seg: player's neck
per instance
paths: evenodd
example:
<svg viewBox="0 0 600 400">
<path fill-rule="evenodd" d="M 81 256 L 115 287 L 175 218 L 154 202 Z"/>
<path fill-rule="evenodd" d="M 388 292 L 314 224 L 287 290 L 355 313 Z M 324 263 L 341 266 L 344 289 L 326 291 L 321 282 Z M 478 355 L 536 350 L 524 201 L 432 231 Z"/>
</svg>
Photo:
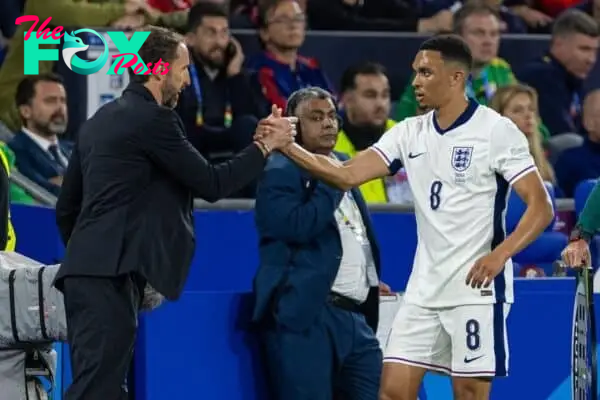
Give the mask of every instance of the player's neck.
<svg viewBox="0 0 600 400">
<path fill-rule="evenodd" d="M 469 104 L 469 100 L 462 95 L 459 99 L 455 99 L 449 102 L 445 105 L 439 108 L 435 112 L 435 117 L 437 121 L 439 127 L 444 130 L 449 128 L 465 111 Z"/>
</svg>

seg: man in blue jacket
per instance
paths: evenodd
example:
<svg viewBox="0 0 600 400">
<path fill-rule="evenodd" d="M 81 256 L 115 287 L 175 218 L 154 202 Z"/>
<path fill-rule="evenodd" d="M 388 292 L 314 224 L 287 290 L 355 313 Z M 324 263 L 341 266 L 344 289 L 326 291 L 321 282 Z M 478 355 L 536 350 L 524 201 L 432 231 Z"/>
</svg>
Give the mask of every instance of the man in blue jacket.
<svg viewBox="0 0 600 400">
<path fill-rule="evenodd" d="M 254 282 L 256 301 L 253 319 L 261 324 L 271 385 L 277 400 L 329 400 L 338 395 L 347 400 L 377 400 L 382 363 L 382 355 L 375 335 L 378 319 L 380 261 L 378 247 L 365 203 L 357 189 L 345 192 L 333 188 L 311 177 L 282 154 L 275 154 L 270 158 L 258 187 L 255 210 L 257 227 L 260 239 L 260 267 Z M 341 159 L 347 158 L 333 151 L 338 133 L 338 117 L 332 96 L 325 90 L 312 87 L 296 91 L 288 100 L 287 115 L 298 117 L 298 142 L 309 151 Z"/>
</svg>

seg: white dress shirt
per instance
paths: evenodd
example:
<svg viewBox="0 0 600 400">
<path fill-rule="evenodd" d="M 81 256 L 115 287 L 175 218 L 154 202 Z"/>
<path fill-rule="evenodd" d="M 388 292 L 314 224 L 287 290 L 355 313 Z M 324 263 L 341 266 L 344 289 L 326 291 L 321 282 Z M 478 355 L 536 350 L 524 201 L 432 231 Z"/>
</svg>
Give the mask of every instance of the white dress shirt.
<svg viewBox="0 0 600 400">
<path fill-rule="evenodd" d="M 355 300 L 360 303 L 364 302 L 367 298 L 370 287 L 379 285 L 370 243 L 366 234 L 365 226 L 359 209 L 350 191 L 347 191 L 335 213 L 342 244 L 342 257 L 339 269 L 332 288 L 333 292 Z"/>
</svg>

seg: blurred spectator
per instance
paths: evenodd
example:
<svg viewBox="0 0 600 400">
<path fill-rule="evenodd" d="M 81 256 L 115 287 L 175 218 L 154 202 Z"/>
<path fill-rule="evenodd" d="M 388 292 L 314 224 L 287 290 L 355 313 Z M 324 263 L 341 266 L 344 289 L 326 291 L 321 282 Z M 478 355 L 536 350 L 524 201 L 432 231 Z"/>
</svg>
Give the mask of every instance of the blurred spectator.
<svg viewBox="0 0 600 400">
<path fill-rule="evenodd" d="M 299 4 L 293 0 L 264 0 L 259 3 L 260 7 L 258 21 L 260 38 L 264 51 L 252 57 L 248 63 L 249 68 L 255 71 L 264 96 L 270 104 L 275 104 L 281 108 L 285 108 L 287 99 L 294 91 L 311 86 L 319 87 L 333 93 L 331 85 L 315 59 L 301 56 L 297 53 L 305 40 L 306 17 Z"/>
<path fill-rule="evenodd" d="M 500 19 L 500 30 L 504 33 L 527 33 L 527 26 L 524 20 L 518 16 L 510 9 L 505 5 L 504 5 L 502 0 L 469 0 L 465 2 L 465 4 L 474 3 L 478 3 L 485 4 L 496 10 Z"/>
<path fill-rule="evenodd" d="M 189 140 L 205 157 L 211 159 L 211 152 L 229 151 L 237 153 L 250 144 L 258 121 L 254 115 L 258 113 L 248 75 L 243 71 L 244 54 L 238 42 L 230 35 L 226 8 L 217 4 L 201 2 L 193 6 L 189 12 L 187 40 L 191 53 L 191 64 L 189 68 L 191 84 L 183 91 L 176 109 L 184 123 Z"/>
<path fill-rule="evenodd" d="M 498 52 L 500 40 L 500 21 L 496 10 L 487 5 L 476 3 L 471 3 L 462 7 L 456 14 L 454 18 L 454 30 L 457 34 L 461 35 L 468 45 L 472 53 L 474 63 L 467 89 L 469 96 L 474 98 L 481 104 L 487 104 L 499 87 L 515 83 L 516 81 L 509 64 L 504 60 L 498 57 Z M 418 106 L 411 82 L 406 88 L 398 103 L 397 119 L 401 120 L 418 114 Z"/>
<path fill-rule="evenodd" d="M 66 94 L 62 79 L 56 74 L 44 74 L 27 76 L 18 85 L 16 95 L 16 102 L 22 122 L 22 127 L 9 144 L 16 157 L 16 167 L 25 176 L 54 194 L 58 195 L 71 153 L 73 143 L 59 140 L 59 136 L 65 132 L 67 125 L 67 117 Z"/>
<path fill-rule="evenodd" d="M 556 164 L 556 172 L 559 185 L 567 197 L 573 197 L 574 191 L 577 185 L 582 181 L 589 179 L 597 179 L 600 175 L 600 88 L 589 93 L 585 99 L 583 109 L 583 124 L 587 132 L 587 136 L 582 146 L 565 150 L 560 156 Z"/>
<path fill-rule="evenodd" d="M 537 106 L 538 102 L 537 95 L 534 89 L 525 85 L 518 84 L 514 85 L 505 86 L 497 90 L 490 102 L 490 107 L 502 115 L 511 119 L 524 134 L 528 140 L 530 152 L 535 162 L 537 168 L 543 180 L 555 184 L 556 182 L 554 171 L 545 154 L 542 144 L 541 136 L 539 133 L 539 124 L 540 120 Z"/>
<path fill-rule="evenodd" d="M 127 0 L 122 4 L 102 0 L 97 3 L 77 2 L 73 0 L 26 0 L 23 15 L 35 15 L 39 17 L 39 25 L 48 18 L 52 16 L 51 27 L 58 25 L 72 27 L 76 26 L 97 27 L 112 25 L 121 27 L 132 26 L 139 26 L 145 21 L 137 14 L 144 6 L 140 0 Z M 11 130 L 16 131 L 20 125 L 19 114 L 14 104 L 16 87 L 23 77 L 24 65 L 24 33 L 31 27 L 32 23 L 28 22 L 18 26 L 14 35 L 9 43 L 9 49 L 0 72 L 0 121 L 4 122 Z M 43 74 L 53 71 L 54 61 L 39 61 L 39 73 Z"/>
<path fill-rule="evenodd" d="M 541 117 L 552 135 L 570 132 L 581 132 L 581 101 L 583 97 L 583 83 L 594 65 L 600 45 L 600 32 L 598 23 L 592 18 L 581 11 L 573 9 L 565 12 L 554 23 L 550 48 L 546 54 L 527 64 L 523 68 L 515 71 L 519 80 L 533 87 L 539 95 L 539 107 Z"/>
<path fill-rule="evenodd" d="M 428 15 L 423 18 L 421 14 L 419 5 L 416 1 L 406 0 L 379 0 L 375 1 L 353 0 L 309 0 L 307 10 L 311 29 L 323 30 L 374 31 L 440 32 L 451 29 L 452 23 L 452 12 L 446 9 L 435 10 L 433 15 Z"/>
<path fill-rule="evenodd" d="M 366 149 L 379 140 L 383 133 L 395 125 L 395 121 L 388 119 L 391 106 L 390 95 L 390 87 L 385 68 L 377 63 L 367 62 L 348 68 L 342 75 L 340 87 L 341 102 L 343 107 L 341 128 L 337 140 L 335 150 L 346 154 L 352 158 L 358 152 Z M 360 190 L 365 200 L 369 203 L 385 203 L 389 202 L 385 179 L 377 179 L 361 185 Z"/>
<path fill-rule="evenodd" d="M 548 29 L 551 25 L 553 18 L 545 13 L 533 7 L 534 2 L 530 0 L 506 0 L 502 3 L 507 7 L 515 14 L 521 18 L 527 25 L 530 32 L 541 33 L 547 33 Z"/>
</svg>

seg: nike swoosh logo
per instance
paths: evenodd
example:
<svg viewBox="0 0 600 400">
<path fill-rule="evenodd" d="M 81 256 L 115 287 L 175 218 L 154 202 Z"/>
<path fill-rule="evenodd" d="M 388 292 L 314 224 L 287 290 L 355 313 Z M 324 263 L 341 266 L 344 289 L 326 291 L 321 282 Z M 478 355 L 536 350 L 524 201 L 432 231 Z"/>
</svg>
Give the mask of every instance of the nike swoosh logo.
<svg viewBox="0 0 600 400">
<path fill-rule="evenodd" d="M 465 363 L 470 363 L 483 357 L 485 356 L 482 355 L 477 357 L 471 358 L 467 358 L 465 355 L 464 362 Z"/>
<path fill-rule="evenodd" d="M 408 156 L 410 158 L 408 159 L 413 159 L 418 157 L 426 153 L 424 152 L 420 152 L 422 153 L 413 154 L 411 151 Z"/>
</svg>

